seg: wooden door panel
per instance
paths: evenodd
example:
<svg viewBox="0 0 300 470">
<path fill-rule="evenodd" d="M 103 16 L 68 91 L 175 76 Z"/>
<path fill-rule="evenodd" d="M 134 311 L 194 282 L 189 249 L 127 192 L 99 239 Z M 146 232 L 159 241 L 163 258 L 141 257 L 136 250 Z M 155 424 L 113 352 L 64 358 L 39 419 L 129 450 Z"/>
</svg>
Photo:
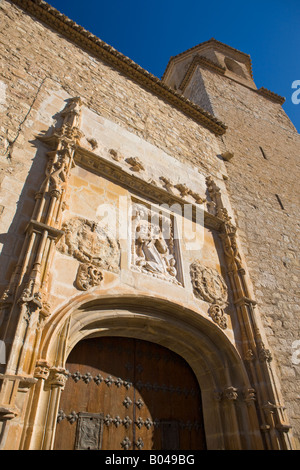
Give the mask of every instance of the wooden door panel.
<svg viewBox="0 0 300 470">
<path fill-rule="evenodd" d="M 192 371 L 184 360 L 169 350 L 158 345 L 144 341 L 127 338 L 112 337 L 114 338 L 94 338 L 79 342 L 69 356 L 66 367 L 69 371 L 69 379 L 62 393 L 54 449 L 95 448 L 106 450 L 135 450 L 140 449 L 153 450 L 193 450 L 205 448 L 200 390 Z"/>
<path fill-rule="evenodd" d="M 134 344 L 121 338 L 116 341 L 114 339 L 104 338 L 100 340 L 96 338 L 82 341 L 74 348 L 69 357 L 66 366 L 71 373 L 61 397 L 60 408 L 66 416 L 57 426 L 54 449 L 74 449 L 78 420 L 67 419 L 72 413 L 76 414 L 80 412 L 95 413 L 102 413 L 104 422 L 101 448 L 109 450 L 122 449 L 121 444 L 126 437 L 132 442 L 132 425 L 128 427 L 127 422 L 132 423 L 132 416 L 133 390 L 133 376 Z"/>
<path fill-rule="evenodd" d="M 180 357 L 167 349 L 155 344 L 136 340 L 136 367 L 137 371 L 135 383 L 139 397 L 145 404 L 136 414 L 145 422 L 150 418 L 154 424 L 148 429 L 145 425 L 137 433 L 143 440 L 146 448 L 158 450 L 164 449 L 169 450 L 179 449 L 184 450 L 205 448 L 203 428 L 203 423 L 200 392 L 198 384 L 191 370 L 185 361 Z"/>
</svg>

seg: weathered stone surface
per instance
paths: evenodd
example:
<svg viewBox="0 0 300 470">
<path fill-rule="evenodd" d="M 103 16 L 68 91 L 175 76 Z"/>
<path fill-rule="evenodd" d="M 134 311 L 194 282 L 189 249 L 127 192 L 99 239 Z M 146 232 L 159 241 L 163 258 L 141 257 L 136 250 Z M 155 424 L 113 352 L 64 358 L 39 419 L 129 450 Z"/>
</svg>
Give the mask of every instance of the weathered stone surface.
<svg viewBox="0 0 300 470">
<path fill-rule="evenodd" d="M 0 32 L 1 59 L 5 65 L 0 72 L 0 110 L 3 115 L 0 127 L 0 175 L 1 273 L 0 281 L 2 318 L 7 344 L 12 344 L 7 369 L 1 364 L 1 372 L 7 372 L 1 394 L 5 409 L 20 410 L 8 414 L 11 421 L 0 446 L 8 448 L 51 448 L 53 414 L 58 408 L 58 387 L 62 387 L 67 375 L 63 364 L 74 344 L 88 335 L 130 335 L 159 343 L 179 353 L 189 362 L 202 385 L 208 447 L 212 449 L 229 448 L 272 448 L 275 441 L 279 448 L 289 448 L 289 418 L 296 440 L 300 432 L 297 406 L 299 365 L 292 363 L 293 343 L 298 340 L 297 253 L 296 223 L 299 197 L 296 157 L 299 146 L 299 137 L 274 95 L 256 90 L 248 57 L 233 50 L 225 57 L 226 46 L 214 43 L 182 56 L 182 69 L 169 67 L 163 81 L 182 90 L 184 95 L 223 121 L 229 128 L 221 138 L 170 101 L 153 86 L 152 91 L 116 66 L 109 65 L 81 44 L 76 45 L 61 33 L 41 22 L 11 1 L 0 2 L 3 27 Z M 163 202 L 163 215 L 143 222 L 147 230 L 138 238 L 133 227 L 131 210 L 137 202 L 145 207 L 151 219 L 151 205 L 158 211 Z M 45 388 L 27 380 L 42 363 L 52 370 L 58 370 L 61 380 L 47 381 L 47 374 L 36 374 L 40 382 L 46 379 Z M 172 238 L 162 231 L 161 223 L 172 208 Z M 259 380 L 247 376 L 245 364 L 251 362 L 257 367 Z M 207 274 L 198 269 L 196 284 L 189 274 L 197 259 Z M 255 398 L 266 412 L 259 417 L 251 407 Z M 48 9 L 44 2 L 28 0 L 27 5 Z M 35 309 L 29 308 L 33 299 L 40 299 Z M 266 391 L 275 390 L 272 404 Z M 266 442 L 259 437 L 261 429 L 266 431 Z M 269 371 L 275 361 L 279 371 Z M 204 59 L 192 58 L 202 51 Z M 270 409 L 275 421 L 269 421 Z M 187 74 L 190 60 L 194 64 Z M 287 420 L 282 407 L 287 407 Z"/>
<path fill-rule="evenodd" d="M 225 75 L 198 63 L 184 82 L 184 95 L 224 121 L 228 128 L 222 139 L 224 150 L 234 153 L 233 159 L 225 163 L 228 177 L 226 185 L 236 218 L 239 237 L 253 284 L 254 293 L 269 342 L 273 349 L 281 380 L 285 399 L 290 406 L 292 422 L 295 434 L 299 436 L 300 431 L 298 418 L 300 405 L 296 405 L 299 387 L 299 365 L 292 363 L 292 344 L 299 339 L 299 264 L 299 239 L 298 235 L 299 203 L 299 157 L 300 139 L 299 135 L 278 101 L 272 99 L 272 93 L 260 94 L 246 69 L 244 78 L 226 68 L 223 58 L 229 57 L 244 68 L 243 62 L 250 60 L 230 48 L 223 47 L 211 41 L 210 48 L 205 43 L 192 54 L 206 55 L 206 50 L 215 51 L 213 61 L 225 67 Z M 178 88 L 191 61 L 191 54 L 183 54 L 182 61 L 170 68 L 165 81 L 170 84 L 174 79 Z"/>
</svg>

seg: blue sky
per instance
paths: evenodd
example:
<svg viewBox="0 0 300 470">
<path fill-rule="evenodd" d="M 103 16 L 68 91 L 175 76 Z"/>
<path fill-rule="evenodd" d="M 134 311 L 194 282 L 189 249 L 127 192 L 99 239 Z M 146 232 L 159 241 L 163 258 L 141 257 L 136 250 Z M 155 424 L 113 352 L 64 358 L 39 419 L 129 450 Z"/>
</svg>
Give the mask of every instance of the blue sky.
<svg viewBox="0 0 300 470">
<path fill-rule="evenodd" d="M 244 52 L 251 56 L 255 83 L 258 88 L 262 86 L 286 98 L 283 108 L 300 133 L 300 104 L 293 104 L 292 95 L 295 90 L 291 88 L 293 82 L 300 79 L 300 0 L 254 0 L 248 1 L 222 0 L 152 0 L 148 2 L 137 0 L 128 1 L 114 0 L 107 1 L 95 0 L 48 0 L 50 4 L 79 24 L 156 76 L 161 78 L 170 57 L 213 37 L 218 40 Z"/>
</svg>

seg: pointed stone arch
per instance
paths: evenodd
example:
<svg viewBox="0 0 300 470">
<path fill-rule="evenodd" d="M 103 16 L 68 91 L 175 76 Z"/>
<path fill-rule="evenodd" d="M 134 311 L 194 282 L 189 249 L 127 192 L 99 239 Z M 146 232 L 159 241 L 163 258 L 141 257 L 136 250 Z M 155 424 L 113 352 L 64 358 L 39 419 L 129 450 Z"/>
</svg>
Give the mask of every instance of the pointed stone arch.
<svg viewBox="0 0 300 470">
<path fill-rule="evenodd" d="M 96 297 L 84 295 L 55 314 L 45 331 L 40 352 L 41 369 L 45 368 L 49 373 L 36 374 L 38 383 L 32 396 L 30 417 L 23 435 L 23 447 L 27 449 L 51 449 L 53 445 L 60 394 L 64 386 L 67 374 L 65 368 L 67 357 L 71 351 L 80 340 L 95 337 L 120 336 L 145 340 L 166 347 L 183 358 L 194 372 L 201 390 L 204 413 L 204 423 L 206 439 L 208 449 L 261 449 L 262 445 L 253 394 L 245 368 L 239 354 L 223 331 L 197 311 L 172 302 L 163 298 L 138 295 L 115 295 Z"/>
</svg>

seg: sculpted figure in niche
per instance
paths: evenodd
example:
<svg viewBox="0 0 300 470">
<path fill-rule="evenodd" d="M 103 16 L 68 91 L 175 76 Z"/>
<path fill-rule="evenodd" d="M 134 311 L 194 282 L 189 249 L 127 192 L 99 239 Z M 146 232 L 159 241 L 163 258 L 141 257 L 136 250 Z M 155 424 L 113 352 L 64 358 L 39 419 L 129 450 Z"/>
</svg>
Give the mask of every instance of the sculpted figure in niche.
<svg viewBox="0 0 300 470">
<path fill-rule="evenodd" d="M 53 172 L 49 175 L 50 183 L 50 188 L 54 190 L 58 190 L 58 192 L 61 188 L 62 184 L 66 182 L 66 173 L 67 166 L 65 162 L 66 161 L 60 160 L 53 165 Z"/>
<path fill-rule="evenodd" d="M 81 107 L 82 103 L 80 97 L 79 97 L 74 98 L 69 100 L 61 114 L 61 115 L 64 119 L 64 120 L 63 124 L 72 127 L 78 127 L 79 125 L 79 121 L 81 113 Z"/>
<path fill-rule="evenodd" d="M 160 229 L 157 225 L 149 224 L 148 221 L 142 220 L 141 221 L 136 230 L 137 240 L 137 251 L 138 257 L 136 261 L 136 266 L 141 266 L 151 272 L 155 272 L 164 273 L 165 271 L 164 257 L 168 250 L 166 243 L 161 234 Z"/>
<path fill-rule="evenodd" d="M 50 158 L 46 167 L 45 172 L 46 177 L 43 182 L 40 188 L 38 193 L 42 194 L 43 192 L 48 190 L 51 191 L 56 191 L 60 192 L 66 182 L 67 178 L 66 174 L 67 170 L 67 157 L 65 153 L 58 154 L 56 162 L 55 159 L 55 152 L 50 152 L 47 154 Z"/>
<path fill-rule="evenodd" d="M 151 273 L 155 276 L 178 282 L 176 278 L 177 274 L 176 264 L 176 260 L 174 256 L 173 243 L 171 232 L 170 221 L 167 222 L 169 234 L 168 239 L 164 235 L 164 231 L 162 227 L 163 221 L 163 217 L 156 215 L 151 218 L 151 212 L 145 207 L 139 206 L 135 206 L 135 221 L 133 234 L 134 238 L 134 265 L 136 269 L 142 272 L 146 272 Z"/>
</svg>

